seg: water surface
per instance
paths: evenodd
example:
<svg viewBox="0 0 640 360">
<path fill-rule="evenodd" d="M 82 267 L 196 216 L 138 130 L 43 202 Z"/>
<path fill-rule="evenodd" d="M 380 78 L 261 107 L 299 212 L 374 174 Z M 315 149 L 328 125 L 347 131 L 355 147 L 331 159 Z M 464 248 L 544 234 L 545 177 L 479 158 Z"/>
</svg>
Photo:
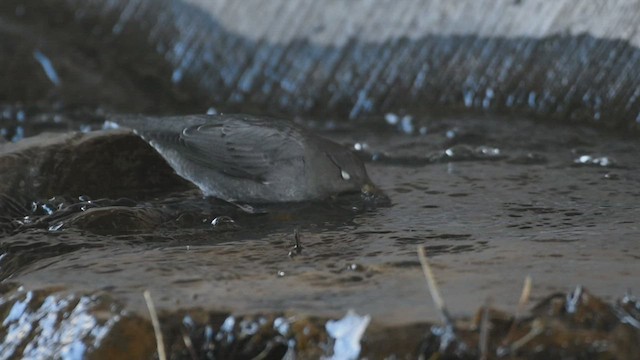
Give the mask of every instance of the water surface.
<svg viewBox="0 0 640 360">
<path fill-rule="evenodd" d="M 463 116 L 419 117 L 388 116 L 362 123 L 321 130 L 322 134 L 360 150 L 373 181 L 392 199 L 389 207 L 365 208 L 356 196 L 322 202 L 261 208 L 266 214 L 246 214 L 232 207 L 215 207 L 192 192 L 125 205 L 152 212 L 169 204 L 173 210 L 163 226 L 147 226 L 132 230 L 116 225 L 106 230 L 79 226 L 65 217 L 54 228 L 32 229 L 0 239 L 5 253 L 0 260 L 4 281 L 15 281 L 29 288 L 59 286 L 70 291 L 104 291 L 133 310 L 146 311 L 142 291 L 149 289 L 158 307 L 166 310 L 195 307 L 245 313 L 284 311 L 338 317 L 350 308 L 369 314 L 378 322 L 399 324 L 437 319 L 415 252 L 418 245 L 425 246 L 446 302 L 454 314 L 469 314 L 488 298 L 498 307 L 514 310 L 525 275 L 533 276 L 533 301 L 581 284 L 596 294 L 612 300 L 628 290 L 638 292 L 640 195 L 639 150 L 636 138 L 604 133 L 588 128 L 541 125 L 523 119 Z M 217 227 L 210 224 L 216 216 L 229 215 L 237 226 Z M 299 230 L 302 252 L 292 251 L 295 228 Z"/>
</svg>

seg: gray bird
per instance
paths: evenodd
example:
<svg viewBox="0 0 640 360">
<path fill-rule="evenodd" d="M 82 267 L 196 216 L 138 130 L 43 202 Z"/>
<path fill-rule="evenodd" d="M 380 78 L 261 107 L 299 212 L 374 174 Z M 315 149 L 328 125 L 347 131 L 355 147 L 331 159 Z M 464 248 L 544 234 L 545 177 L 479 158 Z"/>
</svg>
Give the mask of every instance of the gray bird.
<svg viewBox="0 0 640 360">
<path fill-rule="evenodd" d="M 158 152 L 178 174 L 198 186 L 205 195 L 219 198 L 232 202 L 251 203 L 294 202 L 325 198 L 335 194 L 361 191 L 369 194 L 377 191 L 366 173 L 364 165 L 350 150 L 334 142 L 317 136 L 289 121 L 278 119 L 241 115 L 193 115 L 170 117 L 128 116 L 115 117 L 111 120 L 120 126 L 130 128 L 155 148 Z"/>
</svg>

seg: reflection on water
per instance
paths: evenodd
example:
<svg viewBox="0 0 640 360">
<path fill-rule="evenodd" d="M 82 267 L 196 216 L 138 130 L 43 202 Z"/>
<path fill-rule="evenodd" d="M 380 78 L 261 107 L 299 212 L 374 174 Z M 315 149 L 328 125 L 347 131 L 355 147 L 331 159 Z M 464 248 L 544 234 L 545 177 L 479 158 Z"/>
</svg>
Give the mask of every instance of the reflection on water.
<svg viewBox="0 0 640 360">
<path fill-rule="evenodd" d="M 392 206 L 372 208 L 357 198 L 332 199 L 322 203 L 264 207 L 250 213 L 236 206 L 201 199 L 193 192 L 140 202 L 124 199 L 71 199 L 34 202 L 32 206 L 1 203 L 0 225 L 4 230 L 0 268 L 2 276 L 30 287 L 58 285 L 73 290 L 104 290 L 136 310 L 145 311 L 141 292 L 148 288 L 154 295 L 157 306 L 168 309 L 197 306 L 239 312 L 291 310 L 319 315 L 340 316 L 350 307 L 371 315 L 376 322 L 403 323 L 435 318 L 416 255 L 416 247 L 424 243 L 447 302 L 452 311 L 468 313 L 489 296 L 498 305 L 515 307 L 523 278 L 529 273 L 534 279 L 534 300 L 581 283 L 596 293 L 616 296 L 628 289 L 638 291 L 639 256 L 640 178 L 637 140 L 576 127 L 544 126 L 517 119 L 461 118 L 430 119 L 414 117 L 411 123 L 416 135 L 406 135 L 403 122 L 389 123 L 382 119 L 375 125 L 329 131 L 325 135 L 354 146 L 367 160 L 370 177 L 391 198 Z M 292 255 L 298 229 L 300 245 Z"/>
</svg>

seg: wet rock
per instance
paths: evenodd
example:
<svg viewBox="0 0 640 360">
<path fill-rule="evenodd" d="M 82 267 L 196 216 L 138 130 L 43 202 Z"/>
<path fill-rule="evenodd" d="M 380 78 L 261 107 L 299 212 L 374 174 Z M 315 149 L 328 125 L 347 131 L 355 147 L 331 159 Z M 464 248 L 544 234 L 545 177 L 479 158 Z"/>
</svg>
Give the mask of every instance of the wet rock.
<svg viewBox="0 0 640 360">
<path fill-rule="evenodd" d="M 4 339 L 0 351 L 1 358 L 52 358 L 56 356 L 75 358 L 108 359 L 131 358 L 140 359 L 151 358 L 156 351 L 154 331 L 146 316 L 133 314 L 124 311 L 122 305 L 103 295 L 97 294 L 80 295 L 67 294 L 61 289 L 49 288 L 40 290 L 28 291 L 18 287 L 5 285 L 7 291 L 0 296 L 0 334 Z M 318 358 L 328 353 L 324 347 L 328 340 L 322 324 L 327 320 L 301 317 L 288 317 L 282 314 L 235 316 L 227 313 L 192 309 L 161 314 L 159 319 L 164 337 L 163 345 L 171 359 L 252 359 L 258 357 L 266 359 L 282 359 L 286 353 L 303 358 Z"/>
<path fill-rule="evenodd" d="M 88 357 L 100 359 L 117 358 L 149 358 L 155 350 L 155 342 L 152 330 L 148 323 L 134 316 L 127 316 L 120 305 L 115 303 L 109 297 L 98 295 L 83 295 L 65 294 L 58 289 L 50 289 L 34 291 L 28 291 L 18 288 L 4 293 L 0 297 L 0 313 L 2 320 L 0 335 L 4 340 L 0 349 L 0 358 L 84 358 Z"/>
<path fill-rule="evenodd" d="M 613 306 L 583 290 L 579 289 L 569 295 L 555 294 L 541 301 L 527 317 L 516 318 L 512 315 L 495 309 L 480 309 L 477 316 L 469 321 L 458 320 L 452 329 L 426 323 L 391 326 L 374 322 L 367 328 L 361 341 L 362 349 L 361 356 L 368 358 L 407 358 L 474 359 L 484 356 L 488 359 L 556 359 L 573 358 L 596 359 L 635 359 L 640 350 L 637 340 L 640 333 L 637 299 L 626 297 Z M 0 334 L 5 339 L 0 350 L 1 357 L 50 357 L 58 354 L 99 359 L 124 358 L 150 358 L 157 352 L 154 331 L 146 315 L 128 312 L 121 305 L 107 296 L 99 294 L 67 294 L 63 289 L 49 288 L 38 290 L 27 290 L 14 283 L 4 283 L 0 297 Z M 179 309 L 160 312 L 159 321 L 164 340 L 163 346 L 169 357 L 175 359 L 236 359 L 319 358 L 333 355 L 335 344 L 324 327 L 335 322 L 331 319 L 279 313 L 236 315 L 221 311 L 198 309 Z M 480 344 L 483 331 L 487 331 L 485 348 Z M 488 326 L 481 325 L 486 319 Z"/>
<path fill-rule="evenodd" d="M 90 133 L 43 134 L 14 143 L 0 145 L 0 194 L 19 199 L 26 197 L 33 199 L 61 196 L 77 197 L 86 194 L 92 198 L 109 198 L 130 197 L 136 199 L 147 198 L 155 194 L 182 191 L 194 188 L 191 184 L 179 177 L 153 149 L 135 135 L 123 132 L 113 132 L 102 131 Z"/>
<path fill-rule="evenodd" d="M 443 327 L 434 327 L 423 344 L 423 355 L 427 358 L 435 356 L 442 359 L 477 358 L 483 356 L 489 359 L 502 358 L 553 359 L 580 358 L 585 359 L 635 359 L 640 352 L 640 345 L 637 340 L 640 335 L 640 320 L 629 312 L 621 312 L 621 307 L 633 308 L 637 302 L 630 306 L 628 301 L 612 305 L 578 287 L 574 292 L 567 294 L 555 294 L 548 297 L 535 306 L 530 315 L 524 318 L 517 318 L 507 313 L 493 309 L 481 309 L 471 323 L 466 325 L 459 324 L 448 330 Z M 481 323 L 484 317 L 490 325 L 483 330 Z M 481 344 L 484 335 L 487 340 L 485 344 Z"/>
<path fill-rule="evenodd" d="M 144 232 L 148 232 L 156 228 L 169 218 L 167 214 L 163 214 L 160 210 L 151 208 L 113 206 L 109 207 L 94 208 L 81 212 L 67 220 L 51 225 L 49 230 L 56 231 L 61 231 L 67 228 L 75 228 L 89 231 L 98 234 L 108 235 Z"/>
</svg>

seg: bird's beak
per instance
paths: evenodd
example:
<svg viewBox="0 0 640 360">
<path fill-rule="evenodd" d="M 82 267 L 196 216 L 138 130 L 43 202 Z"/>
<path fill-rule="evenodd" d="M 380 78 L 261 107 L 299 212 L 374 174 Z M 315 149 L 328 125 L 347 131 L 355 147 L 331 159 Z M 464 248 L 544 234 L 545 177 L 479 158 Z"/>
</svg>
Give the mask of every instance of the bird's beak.
<svg viewBox="0 0 640 360">
<path fill-rule="evenodd" d="M 375 206 L 390 206 L 391 202 L 388 196 L 383 193 L 379 188 L 374 185 L 370 183 L 365 183 L 361 188 L 361 194 L 363 199 L 368 203 L 370 203 Z"/>
</svg>

